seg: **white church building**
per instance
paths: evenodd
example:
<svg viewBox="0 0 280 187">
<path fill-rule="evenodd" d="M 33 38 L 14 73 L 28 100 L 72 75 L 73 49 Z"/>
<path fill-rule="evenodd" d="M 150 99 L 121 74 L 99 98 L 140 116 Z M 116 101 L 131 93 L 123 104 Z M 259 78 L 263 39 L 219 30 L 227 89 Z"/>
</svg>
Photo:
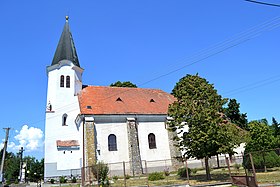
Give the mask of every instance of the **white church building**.
<svg viewBox="0 0 280 187">
<path fill-rule="evenodd" d="M 163 91 L 157 89 L 127 88 L 116 87 L 83 85 L 82 75 L 84 70 L 80 64 L 78 58 L 72 35 L 69 28 L 68 17 L 66 17 L 66 21 L 51 65 L 47 67 L 48 84 L 47 91 L 47 104 L 45 126 L 45 168 L 44 175 L 45 179 L 60 176 L 70 176 L 74 171 L 81 172 L 81 168 L 93 165 L 98 161 L 102 161 L 109 164 L 125 162 L 129 163 L 128 168 L 133 174 L 143 172 L 143 161 L 150 161 L 169 160 L 170 165 L 176 164 L 170 160 L 179 154 L 172 142 L 172 133 L 167 130 L 167 118 L 168 105 L 175 101 L 173 96 Z M 109 169 L 117 172 L 121 168 L 117 167 Z M 155 164 L 154 167 L 160 167 L 160 165 Z"/>
</svg>

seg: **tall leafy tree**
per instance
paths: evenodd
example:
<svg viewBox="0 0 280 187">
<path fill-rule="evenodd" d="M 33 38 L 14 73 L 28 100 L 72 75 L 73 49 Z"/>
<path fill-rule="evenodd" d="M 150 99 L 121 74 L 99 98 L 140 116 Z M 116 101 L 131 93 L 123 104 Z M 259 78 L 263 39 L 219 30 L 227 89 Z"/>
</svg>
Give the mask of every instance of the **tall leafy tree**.
<svg viewBox="0 0 280 187">
<path fill-rule="evenodd" d="M 247 143 L 245 148 L 246 152 L 250 152 L 257 151 L 266 150 L 270 149 L 275 148 L 275 138 L 273 135 L 272 131 L 269 127 L 267 120 L 263 119 L 264 120 L 255 120 L 250 122 L 249 125 L 249 129 L 250 137 L 248 142 Z"/>
<path fill-rule="evenodd" d="M 273 134 L 276 139 L 275 146 L 276 148 L 280 148 L 280 122 L 279 124 L 273 116 L 272 120 L 272 124 L 271 127 Z"/>
<path fill-rule="evenodd" d="M 38 182 L 36 181 L 41 180 L 45 177 L 43 175 L 44 173 L 44 159 L 39 160 L 34 157 L 28 156 L 27 156 L 23 158 L 23 159 L 26 164 L 26 176 L 29 181 L 34 182 Z"/>
<path fill-rule="evenodd" d="M 238 126 L 243 129 L 248 130 L 247 123 L 248 123 L 247 118 L 247 114 L 245 113 L 240 113 L 240 103 L 237 102 L 236 99 L 230 99 L 228 104 L 227 106 L 224 110 L 225 115 L 230 119 L 232 123 L 236 124 Z"/>
<path fill-rule="evenodd" d="M 247 153 L 254 152 L 258 152 L 258 153 L 253 155 L 253 159 L 254 157 L 256 158 L 260 156 L 262 157 L 262 160 L 265 171 L 266 171 L 266 158 L 267 150 L 275 148 L 276 144 L 276 139 L 273 135 L 271 128 L 270 128 L 266 119 L 261 119 L 263 120 L 256 120 L 252 121 L 248 124 L 249 126 L 249 132 L 250 136 L 249 140 L 246 145 L 245 150 L 245 156 Z M 245 158 L 245 165 L 248 164 L 248 160 L 247 162 Z"/>
<path fill-rule="evenodd" d="M 111 84 L 110 87 L 130 87 L 137 88 L 137 85 L 130 82 L 131 81 L 127 81 L 121 82 L 122 81 L 118 81 L 116 82 Z"/>
<path fill-rule="evenodd" d="M 170 129 L 175 130 L 180 133 L 177 138 L 181 150 L 185 152 L 184 156 L 188 158 L 192 157 L 199 159 L 205 159 L 206 177 L 207 179 L 211 179 L 209 166 L 208 163 L 208 159 L 212 156 L 219 154 L 219 148 L 223 141 L 220 124 L 223 122 L 223 118 L 221 117 L 222 107 L 226 102 L 217 92 L 212 84 L 209 83 L 206 79 L 202 78 L 198 75 L 187 75 L 181 79 L 175 86 L 172 93 L 177 99 L 169 108 L 169 116 L 173 117 L 174 121 L 171 122 Z M 188 127 L 188 132 L 183 132 L 186 126 Z"/>
<path fill-rule="evenodd" d="M 273 116 L 272 118 L 272 123 L 271 127 L 273 132 L 273 134 L 275 137 L 280 136 L 280 125 Z"/>
<path fill-rule="evenodd" d="M 25 156 L 22 161 L 26 163 L 26 175 L 25 175 L 27 180 L 33 182 L 38 182 L 36 181 L 41 180 L 45 177 L 43 175 L 44 173 L 44 159 L 38 160 L 34 157 L 29 156 Z M 20 158 L 18 154 L 15 154 L 11 152 L 6 152 L 4 167 L 4 177 L 7 183 L 11 183 L 17 181 L 18 179 L 20 167 Z M 0 153 L 0 158 L 2 161 L 2 156 L 3 148 Z"/>
<path fill-rule="evenodd" d="M 230 156 L 234 154 L 235 154 L 234 149 L 235 148 L 237 148 L 242 143 L 246 142 L 248 138 L 248 134 L 247 131 L 242 129 L 229 121 L 228 121 L 225 123 L 220 124 L 221 130 L 219 134 L 220 138 L 224 141 L 219 141 L 219 148 L 218 153 L 226 153 L 230 155 Z"/>
<path fill-rule="evenodd" d="M 6 182 L 10 183 L 11 182 L 17 181 L 19 175 L 20 159 L 17 155 L 11 152 L 6 152 L 4 166 L 3 170 L 4 174 L 4 179 L 5 177 Z M 1 155 L 1 159 L 2 161 L 2 156 L 3 150 L 2 148 L 0 155 Z"/>
</svg>

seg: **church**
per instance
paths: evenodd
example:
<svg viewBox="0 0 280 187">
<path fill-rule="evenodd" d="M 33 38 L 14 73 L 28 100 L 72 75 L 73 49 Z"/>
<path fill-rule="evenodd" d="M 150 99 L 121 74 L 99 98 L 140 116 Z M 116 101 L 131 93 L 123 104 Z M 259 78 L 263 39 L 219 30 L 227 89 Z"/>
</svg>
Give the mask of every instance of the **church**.
<svg viewBox="0 0 280 187">
<path fill-rule="evenodd" d="M 167 128 L 169 119 L 167 115 L 168 107 L 176 99 L 171 95 L 161 90 L 155 89 L 132 88 L 101 86 L 83 85 L 82 75 L 84 70 L 80 64 L 72 35 L 70 30 L 68 17 L 66 15 L 66 21 L 51 64 L 47 69 L 48 84 L 47 87 L 47 102 L 45 124 L 45 166 L 44 175 L 45 179 L 61 176 L 70 176 L 73 174 L 81 175 L 83 173 L 82 169 L 101 161 L 110 165 L 110 172 L 115 175 L 122 174 L 122 169 L 117 163 L 128 162 L 127 169 L 130 174 L 143 173 L 143 161 L 151 162 L 154 161 L 153 168 L 163 172 L 162 164 L 156 161 L 166 160 L 168 167 L 177 164 L 171 160 L 179 154 L 173 143 L 172 138 L 173 134 Z"/>
</svg>

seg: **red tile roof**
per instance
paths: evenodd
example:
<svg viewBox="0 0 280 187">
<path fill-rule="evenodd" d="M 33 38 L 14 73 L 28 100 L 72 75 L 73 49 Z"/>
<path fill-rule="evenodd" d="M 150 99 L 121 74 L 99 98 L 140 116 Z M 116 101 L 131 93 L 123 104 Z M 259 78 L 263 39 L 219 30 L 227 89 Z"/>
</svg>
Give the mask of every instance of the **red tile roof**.
<svg viewBox="0 0 280 187">
<path fill-rule="evenodd" d="M 64 141 L 60 140 L 57 140 L 56 143 L 57 143 L 57 147 L 75 147 L 79 146 L 79 144 L 78 140 L 68 140 Z"/>
<path fill-rule="evenodd" d="M 134 88 L 120 87 L 89 86 L 82 90 L 79 96 L 80 110 L 81 114 L 167 114 L 169 104 L 174 103 L 175 99 L 172 95 L 165 92 L 161 90 L 153 89 Z"/>
</svg>

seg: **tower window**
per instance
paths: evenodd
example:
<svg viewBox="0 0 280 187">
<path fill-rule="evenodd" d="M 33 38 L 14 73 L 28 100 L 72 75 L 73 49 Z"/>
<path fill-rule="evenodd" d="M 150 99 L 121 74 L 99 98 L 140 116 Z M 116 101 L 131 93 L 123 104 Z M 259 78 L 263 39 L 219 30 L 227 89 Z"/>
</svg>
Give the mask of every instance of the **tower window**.
<svg viewBox="0 0 280 187">
<path fill-rule="evenodd" d="M 64 87 L 64 76 L 62 74 L 60 77 L 60 87 Z"/>
<path fill-rule="evenodd" d="M 114 134 L 110 134 L 108 137 L 108 150 L 111 151 L 117 151 L 117 145 L 116 136 Z"/>
<path fill-rule="evenodd" d="M 66 88 L 70 88 L 70 76 L 66 76 Z"/>
<path fill-rule="evenodd" d="M 148 136 L 149 149 L 156 149 L 156 142 L 155 135 L 152 133 L 151 132 Z"/>
<path fill-rule="evenodd" d="M 68 114 L 67 116 L 66 112 L 64 115 L 63 113 L 62 120 L 62 126 L 67 126 L 66 122 Z"/>
</svg>

